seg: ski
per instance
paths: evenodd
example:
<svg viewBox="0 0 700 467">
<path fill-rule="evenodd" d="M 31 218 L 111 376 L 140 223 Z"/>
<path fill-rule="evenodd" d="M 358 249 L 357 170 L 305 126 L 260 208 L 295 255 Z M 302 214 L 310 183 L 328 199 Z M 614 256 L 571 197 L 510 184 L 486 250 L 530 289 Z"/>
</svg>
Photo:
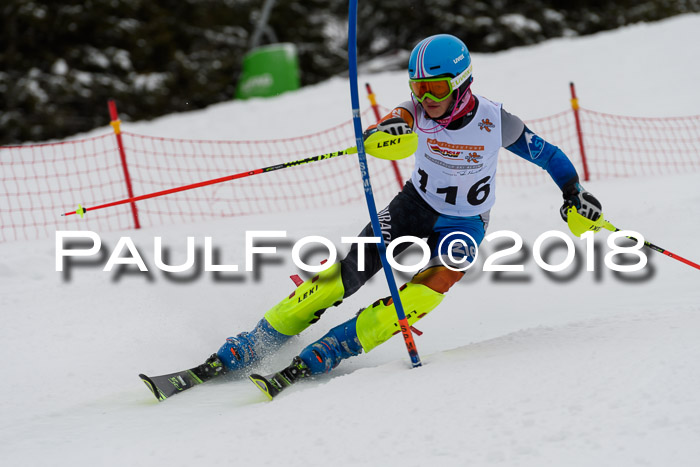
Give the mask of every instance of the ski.
<svg viewBox="0 0 700 467">
<path fill-rule="evenodd" d="M 148 376 L 144 374 L 139 374 L 139 376 L 160 403 L 161 402 L 174 395 L 178 394 L 195 386 L 211 380 L 224 372 L 223 366 L 220 360 L 214 354 L 203 364 L 193 368 L 186 370 L 159 376 Z"/>
<path fill-rule="evenodd" d="M 194 386 L 205 382 L 196 376 L 192 369 L 164 375 L 150 377 L 140 373 L 139 376 L 159 401 L 162 401 L 173 395 L 177 394 Z"/>
<path fill-rule="evenodd" d="M 293 384 L 300 379 L 311 375 L 310 370 L 302 360 L 297 355 L 293 360 L 290 366 L 280 371 L 267 376 L 263 376 L 256 374 L 249 375 L 249 379 L 271 400 L 279 394 L 285 389 Z"/>
</svg>

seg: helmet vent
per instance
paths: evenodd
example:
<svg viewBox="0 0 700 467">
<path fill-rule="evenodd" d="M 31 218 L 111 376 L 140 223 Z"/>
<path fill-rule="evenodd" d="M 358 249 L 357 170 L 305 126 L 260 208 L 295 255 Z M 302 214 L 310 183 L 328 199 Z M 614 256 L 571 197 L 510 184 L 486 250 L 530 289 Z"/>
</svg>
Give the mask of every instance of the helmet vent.
<svg viewBox="0 0 700 467">
<path fill-rule="evenodd" d="M 441 68 L 441 66 L 439 65 L 435 66 L 433 66 L 428 69 L 432 70 Z"/>
</svg>

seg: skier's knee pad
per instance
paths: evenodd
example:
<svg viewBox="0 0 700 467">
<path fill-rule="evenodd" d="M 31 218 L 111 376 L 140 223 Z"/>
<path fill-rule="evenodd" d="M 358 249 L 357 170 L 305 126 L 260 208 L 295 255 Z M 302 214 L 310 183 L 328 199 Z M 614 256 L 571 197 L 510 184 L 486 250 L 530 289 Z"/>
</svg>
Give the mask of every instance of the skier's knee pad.
<svg viewBox="0 0 700 467">
<path fill-rule="evenodd" d="M 340 271 L 340 263 L 336 263 L 329 268 L 303 283 L 282 301 L 266 312 L 265 317 L 272 327 L 279 332 L 289 336 L 296 335 L 318 320 L 328 307 L 339 304 L 342 300 L 344 292 Z"/>
<path fill-rule="evenodd" d="M 368 352 L 394 335 L 400 332 L 395 306 L 390 296 L 376 302 L 359 313 L 356 326 L 358 338 L 364 350 Z M 399 293 L 404 310 L 409 324 L 413 324 L 439 305 L 444 295 L 422 284 L 407 283 L 401 289 Z"/>
<path fill-rule="evenodd" d="M 455 271 L 443 266 L 436 266 L 420 272 L 412 278 L 411 283 L 418 284 L 422 284 L 430 288 L 435 291 L 443 294 L 447 292 L 453 285 L 464 277 L 464 273 L 460 271 Z"/>
</svg>

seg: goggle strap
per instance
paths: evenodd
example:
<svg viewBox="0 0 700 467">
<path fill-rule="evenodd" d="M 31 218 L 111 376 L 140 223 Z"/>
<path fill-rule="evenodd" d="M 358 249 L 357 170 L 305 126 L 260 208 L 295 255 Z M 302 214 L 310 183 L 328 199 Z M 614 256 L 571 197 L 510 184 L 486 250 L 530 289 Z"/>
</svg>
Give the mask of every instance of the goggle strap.
<svg viewBox="0 0 700 467">
<path fill-rule="evenodd" d="M 450 80 L 450 84 L 452 88 L 452 91 L 459 88 L 462 84 L 470 78 L 472 74 L 472 65 L 471 62 L 468 68 L 456 77 Z"/>
</svg>

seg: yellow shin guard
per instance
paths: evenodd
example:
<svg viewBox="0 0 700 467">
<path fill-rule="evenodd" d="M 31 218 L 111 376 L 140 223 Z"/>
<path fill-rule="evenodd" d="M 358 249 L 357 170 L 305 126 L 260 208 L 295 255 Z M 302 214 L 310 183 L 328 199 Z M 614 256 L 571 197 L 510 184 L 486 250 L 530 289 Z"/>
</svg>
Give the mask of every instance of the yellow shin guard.
<svg viewBox="0 0 700 467">
<path fill-rule="evenodd" d="M 368 352 L 387 340 L 393 335 L 400 332 L 395 307 L 390 297 L 378 301 L 369 307 L 361 311 L 357 319 L 356 329 L 358 337 L 364 350 Z M 409 324 L 413 324 L 439 305 L 445 296 L 422 284 L 408 283 L 403 287 L 399 293 Z"/>
<path fill-rule="evenodd" d="M 303 283 L 290 295 L 265 313 L 265 318 L 276 331 L 289 336 L 296 335 L 318 320 L 327 307 L 339 304 L 343 297 L 344 291 L 340 271 L 340 263 L 336 263 L 329 268 Z"/>
</svg>

